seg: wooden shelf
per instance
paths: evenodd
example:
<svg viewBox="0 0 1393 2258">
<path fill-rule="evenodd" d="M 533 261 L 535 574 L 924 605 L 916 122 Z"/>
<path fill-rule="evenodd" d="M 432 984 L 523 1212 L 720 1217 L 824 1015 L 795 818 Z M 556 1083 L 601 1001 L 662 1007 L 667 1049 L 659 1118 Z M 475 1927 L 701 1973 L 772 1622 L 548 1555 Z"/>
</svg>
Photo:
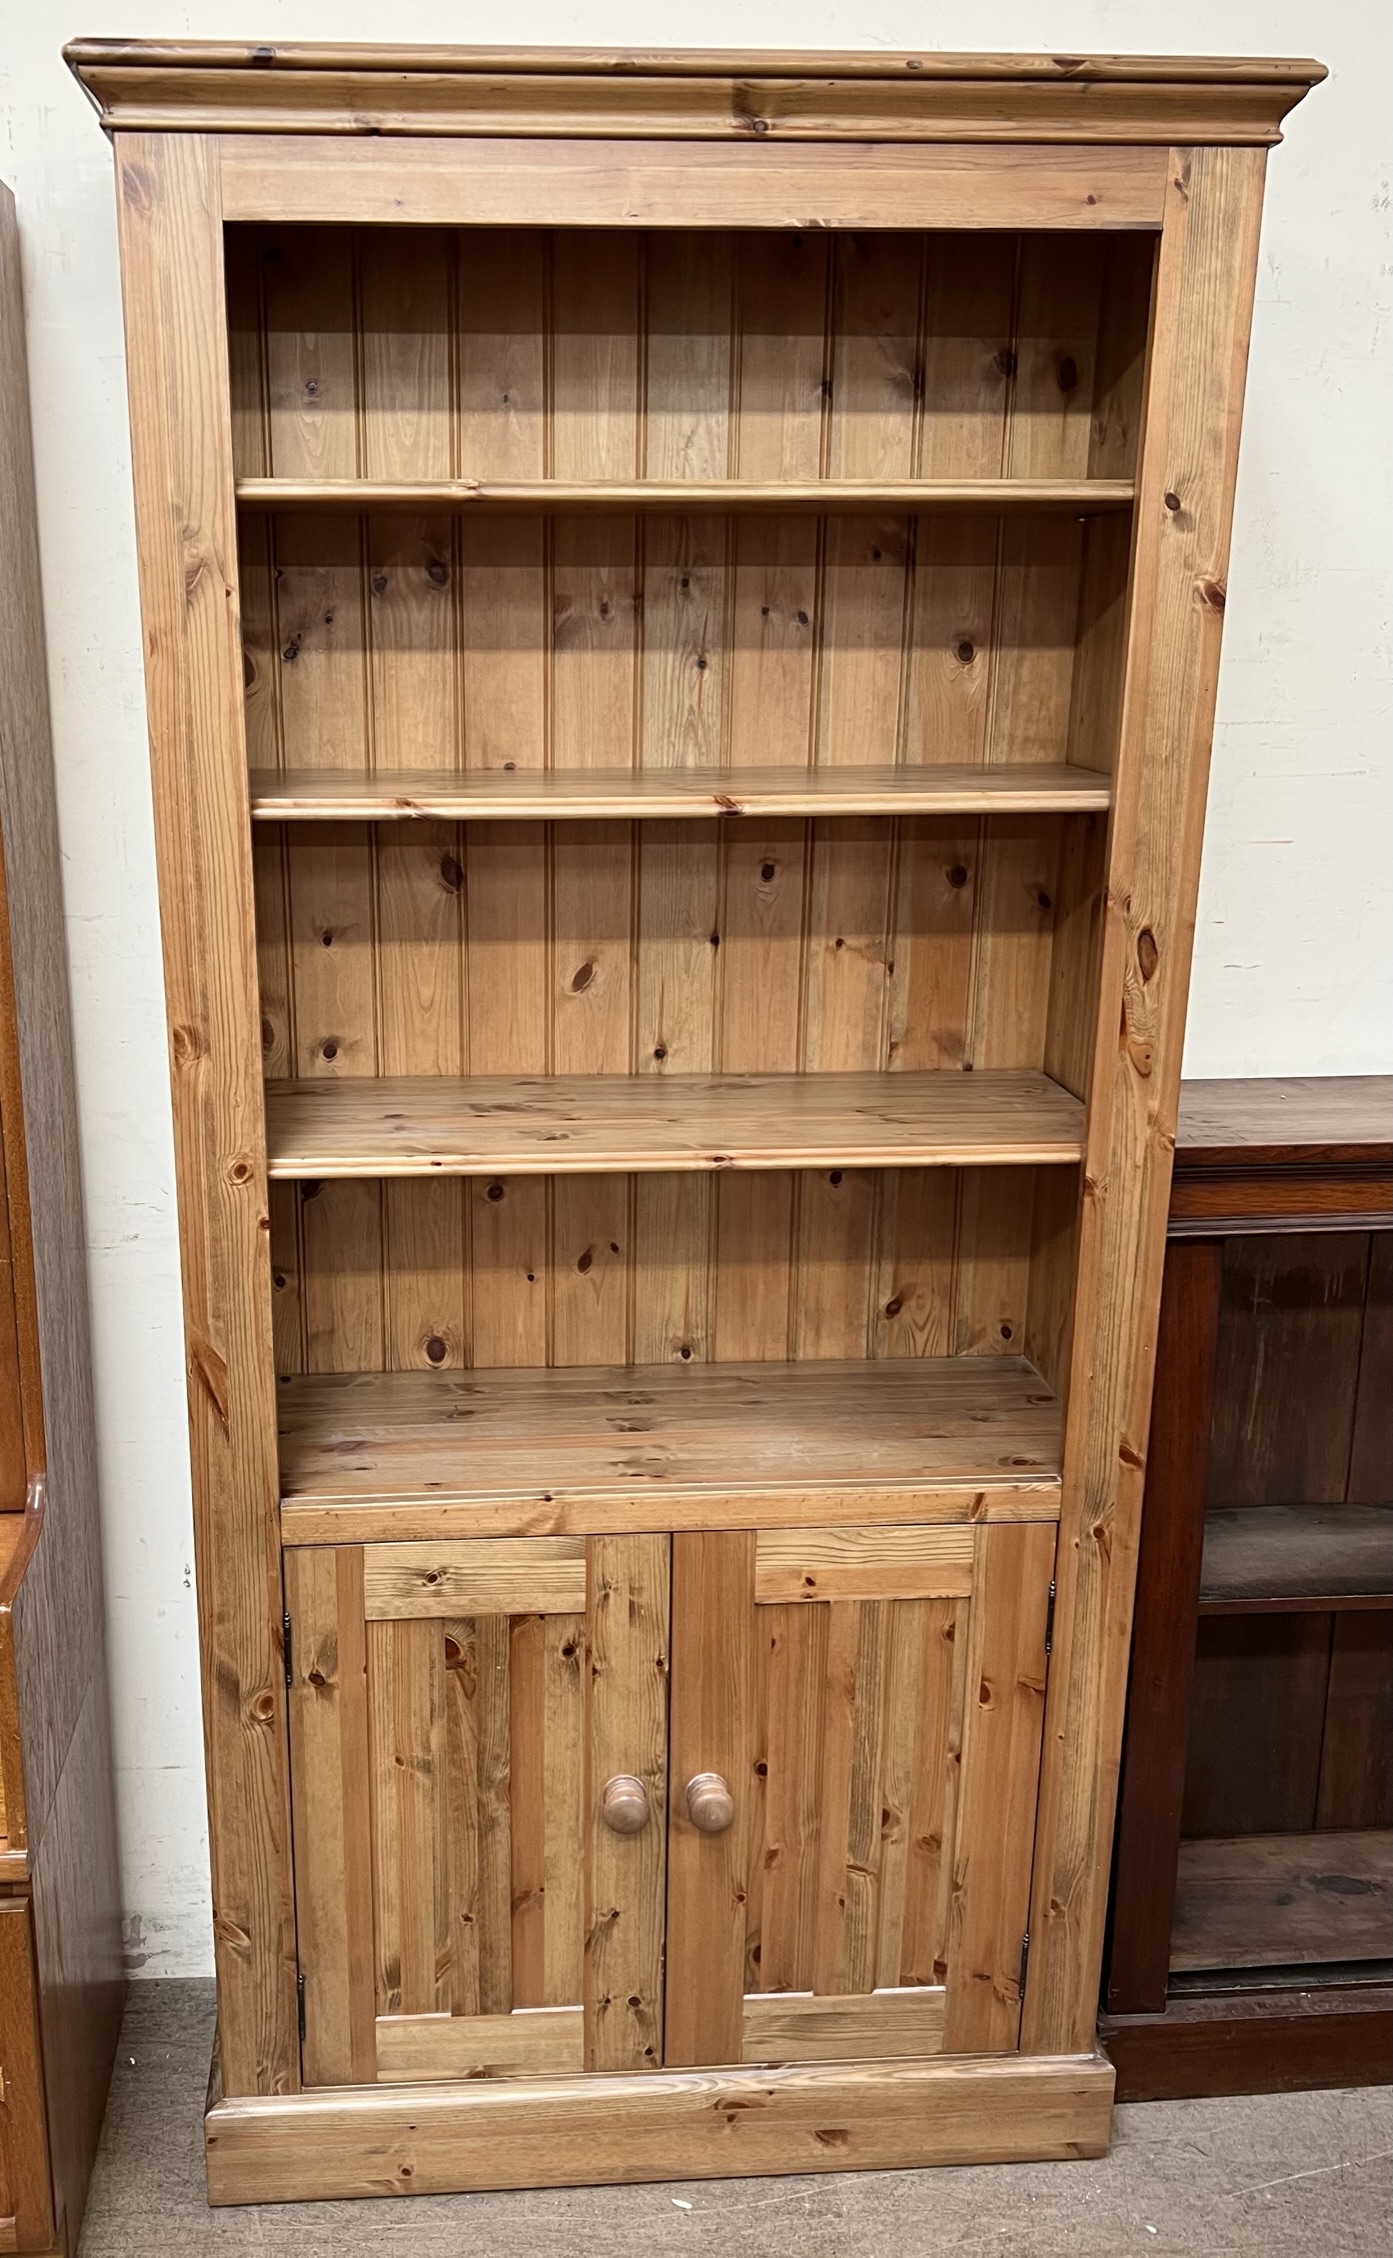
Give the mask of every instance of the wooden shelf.
<svg viewBox="0 0 1393 2258">
<path fill-rule="evenodd" d="M 1386 1958 L 1393 1927 L 1393 1831 L 1364 1829 L 1190 1841 L 1181 1845 L 1170 1966 L 1174 1972 Z"/>
<path fill-rule="evenodd" d="M 279 1386 L 280 1468 L 286 1534 L 296 1541 L 325 1541 L 324 1515 L 397 1515 L 375 1534 L 422 1532 L 419 1509 L 436 1514 L 500 1499 L 555 1505 L 597 1497 L 674 1498 L 760 1492 L 762 1519 L 771 1494 L 848 1489 L 863 1512 L 869 1490 L 918 1491 L 941 1484 L 962 1484 L 961 1519 L 981 1512 L 973 1501 L 988 1487 L 1031 1491 L 1035 1519 L 1057 1512 L 1061 1417 L 1060 1402 L 1025 1358 L 984 1356 L 852 1362 L 757 1363 L 327 1375 L 285 1379 Z M 304 1526 L 312 1516 L 321 1523 L 311 1540 Z"/>
<path fill-rule="evenodd" d="M 1210 1513 L 1205 1521 L 1200 1614 L 1314 1611 L 1393 1606 L 1393 1506 L 1340 1505 L 1228 1509 Z"/>
<path fill-rule="evenodd" d="M 1058 763 L 993 767 L 928 763 L 918 766 L 635 770 L 628 768 L 550 771 L 538 769 L 379 772 L 307 770 L 251 773 L 251 815 L 260 821 L 379 820 L 426 817 L 460 820 L 648 818 L 944 813 L 1075 813 L 1107 810 L 1111 802 L 1111 780 L 1102 772 Z"/>
<path fill-rule="evenodd" d="M 267 510 L 285 509 L 534 512 L 622 511 L 872 513 L 1058 511 L 1088 514 L 1130 508 L 1135 490 L 1131 480 L 1005 479 L 868 481 L 630 480 L 476 480 L 392 481 L 349 479 L 302 480 L 258 477 L 237 481 L 237 500 L 246 507 Z"/>
<path fill-rule="evenodd" d="M 1078 1100 L 1041 1073 L 944 1073 L 336 1079 L 271 1082 L 265 1087 L 269 1175 L 278 1179 L 651 1172 L 867 1166 L 1077 1163 L 1083 1154 L 1084 1110 Z"/>
</svg>

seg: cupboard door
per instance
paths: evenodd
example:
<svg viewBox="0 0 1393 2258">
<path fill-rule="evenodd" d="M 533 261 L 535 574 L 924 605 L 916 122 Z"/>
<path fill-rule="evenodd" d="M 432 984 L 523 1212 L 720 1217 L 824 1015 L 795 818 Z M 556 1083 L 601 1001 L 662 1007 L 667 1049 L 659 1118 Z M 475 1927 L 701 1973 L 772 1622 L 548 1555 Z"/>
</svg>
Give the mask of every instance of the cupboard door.
<svg viewBox="0 0 1393 2258">
<path fill-rule="evenodd" d="M 1056 1542 L 1051 1523 L 975 1527 L 820 1528 L 674 1536 L 666 2061 L 669 2066 L 996 2052 L 1016 2047 L 1043 1714 L 1048 1603 Z"/>
<path fill-rule="evenodd" d="M 666 1537 L 477 1539 L 289 1551 L 285 1560 L 291 1637 L 291 1754 L 298 1941 L 304 1998 L 303 2078 L 312 2085 L 657 2067 L 660 2063 L 669 1557 Z"/>
</svg>

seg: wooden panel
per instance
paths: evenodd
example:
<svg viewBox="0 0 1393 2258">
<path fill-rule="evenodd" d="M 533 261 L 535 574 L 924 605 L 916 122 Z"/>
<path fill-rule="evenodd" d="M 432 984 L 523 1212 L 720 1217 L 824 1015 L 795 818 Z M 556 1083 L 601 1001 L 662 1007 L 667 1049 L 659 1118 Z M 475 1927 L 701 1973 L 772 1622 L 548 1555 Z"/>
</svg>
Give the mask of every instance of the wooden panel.
<svg viewBox="0 0 1393 2258">
<path fill-rule="evenodd" d="M 613 2078 L 600 2098 L 590 2079 L 534 2081 L 522 2095 L 481 2081 L 395 2094 L 387 2090 L 280 2101 L 218 2103 L 205 2121 L 210 2197 L 215 2204 L 494 2188 L 630 2182 L 696 2176 L 866 2169 L 1104 2154 L 1108 2137 L 1114 2072 L 1101 2056 L 1047 2061 L 828 2065 Z"/>
<path fill-rule="evenodd" d="M 1234 1238 L 1225 1248 L 1224 1302 L 1219 1335 L 1209 1499 L 1215 1507 L 1338 1503 L 1346 1493 L 1359 1367 L 1369 1243 L 1362 1235 L 1305 1233 L 1293 1238 Z"/>
<path fill-rule="evenodd" d="M 1155 1392 L 1148 1441 L 1148 1462 L 1119 1799 L 1112 1926 L 1105 1994 L 1110 2011 L 1155 2013 L 1165 2008 L 1195 1646 L 1195 1612 L 1200 1581 L 1223 1251 L 1220 1243 L 1198 1242 L 1168 1247 L 1159 1317 Z"/>
<path fill-rule="evenodd" d="M 1117 2099 L 1129 2101 L 1330 2089 L 1384 2084 L 1393 2043 L 1393 1992 L 1387 1984 L 1334 1986 L 1320 1980 L 1302 1990 L 1261 1984 L 1252 1991 L 1225 1990 L 1214 1996 L 1183 1994 L 1163 2014 L 1101 2017 L 1100 2037 L 1117 2070 Z"/>
<path fill-rule="evenodd" d="M 310 2086 L 369 2082 L 375 2074 L 370 1786 L 368 1767 L 367 1659 L 363 1609 L 363 1554 L 358 1546 L 286 1554 L 286 1608 L 291 1621 L 290 1755 L 296 1822 L 296 1902 L 299 1969 L 304 1978 L 303 2076 Z"/>
<path fill-rule="evenodd" d="M 1390 1113 L 1393 1102 L 1393 1076 L 1314 1076 L 1184 1081 L 1177 1127 L 1176 1167 L 1273 1164 L 1288 1161 L 1325 1165 L 1354 1160 L 1393 1162 Z"/>
<path fill-rule="evenodd" d="M 584 1929 L 584 2067 L 609 2072 L 660 2068 L 663 2060 L 663 1983 L 665 1916 L 669 1613 L 669 1544 L 662 1536 L 597 1539 L 591 1543 L 588 1694 L 589 1864 Z M 641 1780 L 649 1796 L 648 1823 L 636 1834 L 615 1834 L 598 1815 L 598 1799 L 607 1780 L 621 1771 Z"/>
<path fill-rule="evenodd" d="M 1319 1828 L 1393 1827 L 1393 1639 L 1387 1614 L 1342 1616 L 1336 1620 L 1333 1633 L 1315 1818 Z"/>
<path fill-rule="evenodd" d="M 489 2015 L 427 2014 L 378 2017 L 376 2024 L 376 2078 L 381 2083 L 408 2083 L 423 2079 L 552 2075 L 582 2068 L 582 2010 L 577 2006 L 523 2008 Z"/>
<path fill-rule="evenodd" d="M 1358 1379 L 1346 1496 L 1352 1501 L 1371 1504 L 1393 1501 L 1393 1234 L 1378 1232 L 1371 1238 Z"/>
<path fill-rule="evenodd" d="M 1046 1672 L 1046 1622 L 1055 1557 L 1055 1531 L 1046 1525 L 1006 1531 L 979 1530 L 973 1593 L 951 1918 L 947 1945 L 948 1985 L 944 2051 L 968 2053 L 1015 2046 L 1020 2021 L 1022 1972 L 1030 1883 L 1030 1847 L 1026 1827 L 1003 1823 L 1003 1814 L 1024 1814 L 1033 1808 L 1039 1775 Z"/>
<path fill-rule="evenodd" d="M 1055 1473 L 1059 1404 L 1024 1359 L 1004 1357 L 828 1363 L 493 1370 L 485 1374 L 365 1374 L 286 1381 L 279 1390 L 283 1490 L 288 1503 L 479 1503 L 491 1497 L 550 1498 L 642 1488 L 663 1502 L 668 1492 L 741 1492 L 880 1484 L 904 1494 L 935 1481 L 1002 1487 L 1014 1480 L 1039 1492 Z"/>
<path fill-rule="evenodd" d="M 402 1620 L 425 1616 L 488 1614 L 571 1614 L 584 1611 L 586 1590 L 586 1545 L 579 1537 L 542 1537 L 523 1540 L 469 1539 L 452 1544 L 375 1545 L 365 1557 L 363 1573 L 363 1606 L 368 1620 Z"/>
<path fill-rule="evenodd" d="M 756 1544 L 755 1595 L 756 1603 L 938 1597 L 968 1593 L 972 1582 L 973 1538 L 970 1528 L 813 1528 L 761 1531 Z"/>
<path fill-rule="evenodd" d="M 875 1166 L 1075 1162 L 1080 1158 L 1082 1119 L 1079 1103 L 1039 1074 L 859 1075 L 628 1077 L 611 1072 L 579 1077 L 573 1071 L 545 1080 L 481 1078 L 460 1082 L 402 1079 L 307 1080 L 268 1086 L 265 1114 L 273 1174 L 321 1180 L 439 1173 L 584 1175 L 595 1171 L 813 1167 L 826 1162 Z"/>
<path fill-rule="evenodd" d="M 855 2058 L 895 2059 L 929 2056 L 941 2049 L 944 2012 L 943 1990 L 916 1987 L 884 1990 L 832 2000 L 809 1993 L 749 1994 L 744 2003 L 744 2060 L 772 2064 Z"/>
<path fill-rule="evenodd" d="M 229 135 L 220 144 L 223 205 L 230 219 L 323 222 L 551 226 L 564 211 L 568 225 L 598 227 L 880 228 L 1155 228 L 1165 207 L 1165 152 L 1130 148 L 1111 150 L 1006 148 L 989 156 L 970 149 L 779 149 L 753 168 L 745 152 L 713 145 L 690 149 L 655 143 L 412 140 L 398 145 L 385 178 L 377 151 L 349 140 L 313 147 L 290 136 L 258 134 L 254 143 Z"/>
<path fill-rule="evenodd" d="M 1393 1601 L 1393 1506 L 1250 1508 L 1208 1514 L 1204 1527 L 1204 1551 L 1199 1606 L 1207 1615 L 1300 1600 L 1322 1609 L 1336 1596 Z"/>
<path fill-rule="evenodd" d="M 0 1900 L 0 2054 L 3 2060 L 3 2091 L 0 2095 L 0 2248 L 8 2231 L 10 2249 L 46 2250 L 53 2243 L 53 2220 L 36 1977 L 28 1898 Z"/>
<path fill-rule="evenodd" d="M 1173 1970 L 1252 1967 L 1386 1958 L 1393 1899 L 1393 1836 L 1385 1828 L 1348 1832 L 1260 1835 L 1182 1844 L 1171 1960 Z"/>
<path fill-rule="evenodd" d="M 1112 794 L 1108 779 L 1059 763 L 1024 764 L 993 770 L 944 763 L 902 769 L 877 764 L 799 769 L 722 769 L 716 762 L 666 770 L 649 761 L 643 770 L 477 771 L 336 772 L 252 770 L 251 801 L 253 818 L 269 821 L 462 819 L 687 817 L 922 812 L 1071 812 L 1107 809 Z M 645 700 L 645 718 L 652 720 L 651 700 Z"/>
<path fill-rule="evenodd" d="M 1257 251 L 1264 160 L 1259 152 L 1196 147 L 1172 157 L 1157 275 L 1132 565 L 1131 617 L 1106 888 L 1066 1446 L 1066 1512 L 1060 1527 L 1059 1592 L 1032 1892 L 1030 1971 L 1020 2043 L 1043 2053 L 1086 2043 L 1092 2032 L 1106 1912 L 1111 1837 L 1163 1249 L 1239 429 Z"/>
<path fill-rule="evenodd" d="M 669 2066 L 741 2061 L 746 1964 L 746 1907 L 753 1878 L 757 1750 L 754 1708 L 754 1615 L 752 1601 L 756 1541 L 752 1531 L 722 1533 L 678 1532 L 672 1539 L 672 1668 L 667 1922 L 667 1990 L 664 2061 Z M 721 1773 L 735 1797 L 736 1821 L 722 1834 L 703 1834 L 693 1825 L 685 1805 L 686 1783 L 699 1772 Z"/>
<path fill-rule="evenodd" d="M 243 711 L 242 666 L 234 595 L 237 579 L 222 283 L 222 219 L 213 154 L 196 136 L 149 140 L 124 136 L 117 166 L 157 847 L 161 873 L 189 1387 L 223 2090 L 228 2094 L 294 2091 L 298 2078 L 283 1666 L 276 1634 L 280 1603 L 269 1275 Z"/>
<path fill-rule="evenodd" d="M 703 481 L 635 480 L 621 476 L 558 474 L 542 481 L 350 478 L 336 479 L 242 478 L 236 484 L 237 499 L 247 510 L 385 512 L 552 513 L 618 514 L 621 528 L 635 509 L 773 513 L 776 519 L 797 513 L 925 511 L 1063 513 L 1069 516 L 1130 508 L 1135 494 L 1130 480 L 1011 477 L 997 480 L 877 481 L 816 477 L 816 456 L 808 472 Z M 572 408 L 572 438 L 586 428 L 582 411 Z M 558 413 L 557 445 L 567 433 Z"/>
<path fill-rule="evenodd" d="M 1295 1614 L 1211 1618 L 1199 1624 L 1190 1714 L 1182 1829 L 1189 1837 L 1308 1828 L 1314 1824 L 1328 1678 L 1332 1620 L 1329 1615 Z"/>
<path fill-rule="evenodd" d="M 69 1006 L 62 873 L 55 804 L 18 227 L 13 196 L 0 189 L 0 973 L 0 1143 L 3 1147 L 0 1294 L 4 1301 L 3 1475 L 9 1530 L 0 1577 L 0 1779 L 9 1881 L 31 1880 L 33 1923 L 30 1954 L 44 2037 L 33 2055 L 31 1990 L 15 1966 L 23 1908 L 8 1916 L 4 1997 L 13 2013 L 2 2043 L 10 2078 L 11 2189 L 4 2203 L 21 2241 L 46 2246 L 55 2210 L 76 2241 L 100 2129 L 122 2005 L 123 1983 L 88 1322 L 88 1297 Z M 46 2109 L 48 2157 L 39 2154 Z"/>
<path fill-rule="evenodd" d="M 955 1577 L 958 1598 L 916 1598 L 915 1532 L 889 1531 L 896 1558 L 870 1599 L 824 1595 L 823 1605 L 787 1604 L 760 1588 L 759 1562 L 771 1552 L 850 1552 L 873 1532 L 813 1529 L 782 1537 L 742 1537 L 678 1536 L 674 1592 L 673 1803 L 668 1949 L 670 2062 L 674 2022 L 682 2044 L 712 2062 L 742 2028 L 748 2060 L 769 2028 L 791 2049 L 788 1994 L 811 1994 L 809 2040 L 822 2060 L 868 2050 L 867 1994 L 896 1993 L 908 2053 L 940 2040 L 961 2054 L 1013 2047 L 1031 1851 L 1029 1828 L 1006 1816 L 1031 1811 L 1038 1760 L 1052 1530 L 1041 1528 L 942 1535 L 975 1554 L 977 1578 Z M 726 1834 L 702 1837 L 685 1814 L 683 1780 L 707 1769 L 721 1772 L 735 1793 L 736 1823 Z M 694 1671 L 717 1672 L 718 1692 L 692 1682 Z"/>
</svg>

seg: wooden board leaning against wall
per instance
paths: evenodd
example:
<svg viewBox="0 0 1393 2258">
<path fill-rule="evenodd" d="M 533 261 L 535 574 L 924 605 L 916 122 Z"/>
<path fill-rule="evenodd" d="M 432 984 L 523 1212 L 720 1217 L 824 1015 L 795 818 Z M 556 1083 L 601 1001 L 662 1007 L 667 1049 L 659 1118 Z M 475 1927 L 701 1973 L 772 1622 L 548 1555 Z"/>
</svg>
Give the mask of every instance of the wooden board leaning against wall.
<svg viewBox="0 0 1393 2258">
<path fill-rule="evenodd" d="M 633 2080 L 660 2068 L 675 2111 L 758 2094 L 770 2139 L 692 2147 L 693 2170 L 819 2169 L 800 2096 L 857 2126 L 878 2102 L 845 2071 L 850 2047 L 962 2077 L 962 2127 L 847 2141 L 869 2161 L 997 2153 L 987 2121 L 1035 2067 L 1012 2153 L 1096 2147 L 1108 2097 L 1091 2049 L 1157 1291 L 1264 151 L 1302 73 L 1253 65 L 1216 143 L 1176 149 L 1154 134 L 1180 95 L 1149 66 L 1096 66 L 1131 142 L 1105 147 L 1023 65 L 1006 100 L 1064 138 L 999 146 L 928 70 L 882 151 L 834 147 L 860 100 L 828 62 L 834 124 L 793 146 L 676 139 L 649 63 L 626 95 L 574 57 L 545 96 L 571 123 L 542 133 L 525 70 L 486 125 L 480 59 L 435 77 L 457 127 L 372 144 L 324 131 L 328 61 L 269 60 L 267 126 L 230 116 L 233 51 L 76 52 L 78 73 L 114 103 L 179 1154 L 220 1966 L 221 2094 L 207 2128 L 216 2195 L 358 2192 L 375 2142 L 402 2186 L 465 2184 L 437 2162 L 417 2182 L 408 2125 L 427 2106 L 448 2148 L 490 2081 L 529 2076 L 534 2129 L 496 2176 L 575 2177 L 593 2077 L 615 2078 L 607 2176 L 644 2176 L 655 2156 Z M 312 2166 L 326 2083 L 361 2091 Z M 915 1799 L 946 1762 L 958 1786 L 936 1819 Z M 609 1696 L 571 1680 L 608 1654 Z"/>
</svg>

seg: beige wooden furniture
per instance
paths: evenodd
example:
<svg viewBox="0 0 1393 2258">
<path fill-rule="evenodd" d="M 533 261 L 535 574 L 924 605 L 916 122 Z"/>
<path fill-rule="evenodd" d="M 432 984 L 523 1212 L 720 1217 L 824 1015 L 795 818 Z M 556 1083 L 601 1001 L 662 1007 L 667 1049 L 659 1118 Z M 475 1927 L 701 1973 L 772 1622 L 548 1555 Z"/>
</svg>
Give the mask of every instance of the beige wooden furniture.
<svg viewBox="0 0 1393 2258">
<path fill-rule="evenodd" d="M 18 234 L 13 195 L 0 183 L 0 2251 L 73 2258 L 119 2029 L 123 1988 L 82 1207 L 35 504 Z"/>
<path fill-rule="evenodd" d="M 220 2085 L 206 2124 L 215 2201 L 1098 2153 L 1113 2082 L 1093 2036 L 1169 1169 L 1265 150 L 1319 65 L 967 57 L 632 56 L 83 44 L 69 51 L 115 141 L 181 1206 L 220 1999 Z"/>
</svg>

